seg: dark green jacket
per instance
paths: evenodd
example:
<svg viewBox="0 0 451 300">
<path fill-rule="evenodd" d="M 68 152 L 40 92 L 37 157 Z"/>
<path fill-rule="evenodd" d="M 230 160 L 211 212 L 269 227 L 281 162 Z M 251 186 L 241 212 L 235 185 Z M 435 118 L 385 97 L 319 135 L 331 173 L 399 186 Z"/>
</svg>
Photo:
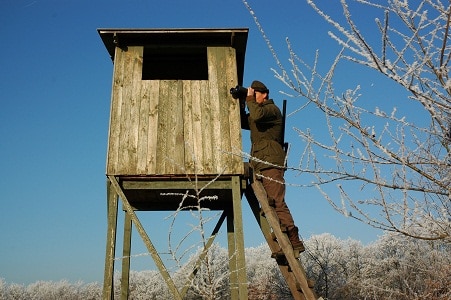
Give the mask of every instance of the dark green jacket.
<svg viewBox="0 0 451 300">
<path fill-rule="evenodd" d="M 262 170 L 270 168 L 283 168 L 285 163 L 285 153 L 282 146 L 283 142 L 282 140 L 283 120 L 282 115 L 279 109 L 274 103 L 272 99 L 267 100 L 261 104 L 256 103 L 254 96 L 248 96 L 246 99 L 246 103 L 249 113 L 242 112 L 242 128 L 250 131 L 252 145 L 251 152 L 252 157 L 264 162 L 262 162 L 251 159 L 250 163 L 255 172 L 257 173 Z"/>
</svg>

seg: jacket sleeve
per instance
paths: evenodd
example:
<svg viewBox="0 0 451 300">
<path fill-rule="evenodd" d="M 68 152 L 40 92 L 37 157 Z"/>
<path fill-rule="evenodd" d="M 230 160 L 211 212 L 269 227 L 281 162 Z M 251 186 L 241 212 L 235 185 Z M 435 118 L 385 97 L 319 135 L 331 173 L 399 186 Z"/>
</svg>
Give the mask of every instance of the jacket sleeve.
<svg viewBox="0 0 451 300">
<path fill-rule="evenodd" d="M 250 116 L 258 123 L 264 123 L 270 121 L 272 121 L 278 117 L 277 110 L 275 110 L 273 105 L 258 104 L 255 100 L 255 97 L 249 95 L 246 99 L 246 103 L 248 107 Z"/>
</svg>

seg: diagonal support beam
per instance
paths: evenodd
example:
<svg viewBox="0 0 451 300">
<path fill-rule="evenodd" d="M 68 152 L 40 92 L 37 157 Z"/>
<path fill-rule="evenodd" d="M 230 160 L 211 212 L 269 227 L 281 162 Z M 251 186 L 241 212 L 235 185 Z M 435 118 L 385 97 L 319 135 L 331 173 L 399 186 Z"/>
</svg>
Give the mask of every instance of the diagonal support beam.
<svg viewBox="0 0 451 300">
<path fill-rule="evenodd" d="M 143 240 L 157 267 L 162 275 L 172 294 L 175 300 L 183 300 L 169 273 L 163 263 L 159 255 L 150 239 L 126 197 L 116 178 L 116 177 L 109 175 L 108 177 L 117 194 L 121 199 L 126 211 L 129 215 L 138 232 Z"/>
</svg>

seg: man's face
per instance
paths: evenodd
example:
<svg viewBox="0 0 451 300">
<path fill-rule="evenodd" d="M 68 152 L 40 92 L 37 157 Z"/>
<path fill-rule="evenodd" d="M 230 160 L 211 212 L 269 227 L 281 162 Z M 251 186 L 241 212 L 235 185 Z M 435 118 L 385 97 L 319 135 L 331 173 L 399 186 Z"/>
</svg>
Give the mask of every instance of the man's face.
<svg viewBox="0 0 451 300">
<path fill-rule="evenodd" d="M 263 93 L 258 91 L 255 91 L 256 102 L 259 104 L 260 104 L 264 102 L 267 95 L 267 93 Z"/>
</svg>

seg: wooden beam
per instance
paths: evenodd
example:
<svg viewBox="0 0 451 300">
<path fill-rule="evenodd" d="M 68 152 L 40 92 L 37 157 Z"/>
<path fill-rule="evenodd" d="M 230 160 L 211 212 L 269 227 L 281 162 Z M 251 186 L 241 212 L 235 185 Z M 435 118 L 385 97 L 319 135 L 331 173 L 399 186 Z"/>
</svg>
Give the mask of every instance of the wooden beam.
<svg viewBox="0 0 451 300">
<path fill-rule="evenodd" d="M 236 270 L 238 278 L 238 282 L 239 300 L 248 300 L 248 283 L 247 279 L 245 262 L 244 239 L 242 216 L 241 194 L 241 182 L 239 176 L 233 176 L 232 179 L 233 208 L 233 217 L 235 232 L 235 240 Z"/>
<path fill-rule="evenodd" d="M 114 263 L 115 251 L 116 239 L 117 225 L 118 203 L 118 195 L 114 192 L 110 182 L 111 181 L 107 180 L 107 239 L 106 248 L 105 265 L 104 276 L 103 295 L 102 300 L 114 300 Z"/>
<path fill-rule="evenodd" d="M 204 188 L 213 189 L 231 189 L 231 184 L 230 180 L 224 181 L 225 180 L 215 179 L 206 181 L 204 180 L 197 179 L 194 181 L 182 180 L 150 181 L 123 181 L 122 186 L 125 190 L 134 189 L 142 190 L 153 189 L 159 189 L 163 190 L 170 189 L 194 189 L 199 190 Z"/>
<path fill-rule="evenodd" d="M 121 300 L 127 300 L 129 295 L 130 266 L 131 245 L 132 229 L 132 221 L 129 214 L 126 213 L 124 217 L 124 233 L 123 244 L 122 267 L 121 290 Z"/>
</svg>

